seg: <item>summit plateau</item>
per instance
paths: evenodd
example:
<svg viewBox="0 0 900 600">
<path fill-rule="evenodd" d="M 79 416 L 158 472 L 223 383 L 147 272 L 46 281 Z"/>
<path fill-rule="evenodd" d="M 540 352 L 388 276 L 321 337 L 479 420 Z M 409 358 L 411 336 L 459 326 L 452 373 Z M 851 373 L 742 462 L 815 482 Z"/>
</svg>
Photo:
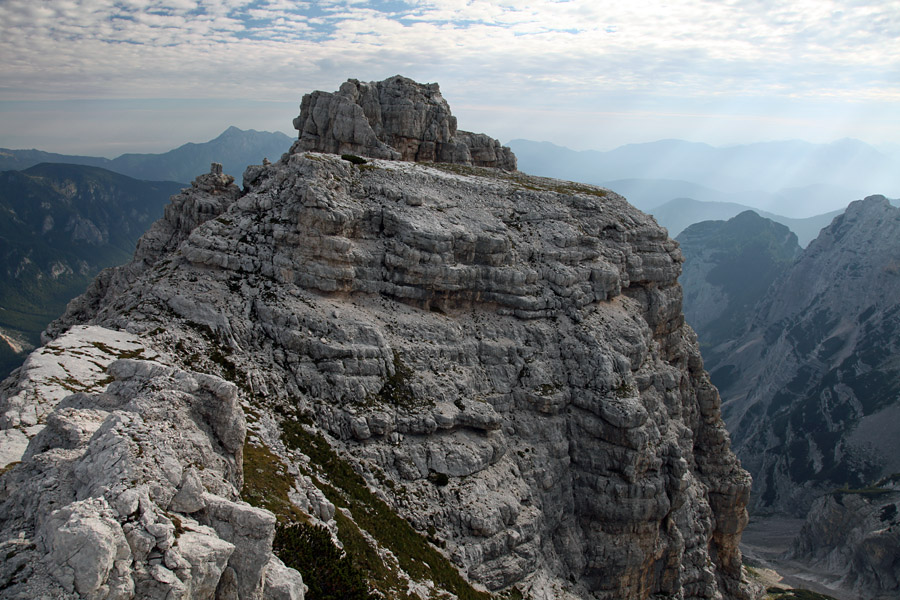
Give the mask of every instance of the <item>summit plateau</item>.
<svg viewBox="0 0 900 600">
<path fill-rule="evenodd" d="M 0 388 L 0 442 L 7 465 L 0 477 L 0 593 L 9 598 L 323 598 L 330 592 L 350 598 L 748 599 L 754 594 L 742 573 L 738 542 L 747 520 L 750 480 L 733 453 L 693 331 L 683 323 L 680 252 L 662 227 L 607 189 L 521 174 L 511 151 L 486 135 L 459 131 L 437 84 L 422 85 L 398 76 L 376 83 L 345 82 L 337 93 L 314 92 L 303 99 L 296 143 L 281 159 L 246 168 L 240 188 L 217 165 L 172 199 L 163 217 L 142 237 L 131 263 L 104 271 L 45 333 L 45 343 Z"/>
</svg>

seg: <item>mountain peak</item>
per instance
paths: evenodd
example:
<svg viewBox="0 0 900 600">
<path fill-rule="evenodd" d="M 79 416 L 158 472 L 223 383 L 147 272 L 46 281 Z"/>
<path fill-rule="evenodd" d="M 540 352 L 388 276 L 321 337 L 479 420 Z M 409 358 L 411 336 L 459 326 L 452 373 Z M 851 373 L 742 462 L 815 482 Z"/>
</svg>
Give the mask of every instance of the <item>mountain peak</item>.
<svg viewBox="0 0 900 600">
<path fill-rule="evenodd" d="M 311 589 L 319 574 L 298 564 L 303 553 L 271 541 L 294 530 L 276 525 L 276 517 L 326 526 L 325 542 L 342 541 L 349 561 L 372 566 L 368 583 L 385 597 L 400 597 L 410 588 L 488 599 L 473 583 L 498 592 L 536 582 L 556 598 L 750 597 L 741 581 L 739 539 L 750 482 L 725 442 L 717 395 L 703 371 L 694 336 L 683 329 L 678 274 L 682 259 L 663 229 L 608 189 L 539 178 L 515 171 L 374 159 L 360 167 L 340 156 L 300 151 L 245 170 L 242 189 L 214 168 L 176 196 L 139 245 L 134 262 L 104 273 L 47 334 L 87 320 L 111 332 L 126 328 L 139 341 L 58 409 L 47 405 L 46 429 L 0 483 L 10 493 L 3 506 L 16 516 L 0 523 L 0 544 L 21 539 L 16 561 L 48 567 L 29 571 L 8 590 L 10 596 L 36 597 L 38 590 L 56 590 L 63 563 L 95 530 L 74 529 L 80 522 L 99 523 L 116 562 L 115 571 L 94 552 L 83 557 L 97 587 L 133 584 L 137 597 L 236 585 L 239 598 L 275 598 L 269 576 L 297 568 Z M 34 423 L 23 394 L 0 395 L 0 422 Z M 94 337 L 54 339 L 49 360 L 70 345 L 111 346 Z M 219 560 L 198 572 L 178 564 L 210 564 L 208 548 L 221 549 Z M 49 490 L 49 481 L 79 482 Z"/>
<path fill-rule="evenodd" d="M 457 130 L 457 122 L 436 83 L 420 84 L 399 74 L 383 81 L 364 83 L 350 78 L 334 93 L 315 91 L 303 97 L 300 115 L 292 121 L 300 136 L 292 151 L 313 151 L 339 154 L 350 153 L 369 157 L 416 162 L 441 162 L 516 170 L 516 158 L 512 151 L 487 135 Z"/>
</svg>

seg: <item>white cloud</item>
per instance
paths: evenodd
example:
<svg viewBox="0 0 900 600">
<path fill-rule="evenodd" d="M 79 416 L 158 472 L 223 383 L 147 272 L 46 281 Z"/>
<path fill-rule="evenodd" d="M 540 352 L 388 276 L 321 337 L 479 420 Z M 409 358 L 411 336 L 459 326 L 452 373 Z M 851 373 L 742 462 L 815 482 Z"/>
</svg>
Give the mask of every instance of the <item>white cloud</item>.
<svg viewBox="0 0 900 600">
<path fill-rule="evenodd" d="M 900 4 L 878 0 L 682 0 L 663 3 L 652 1 L 411 0 L 407 1 L 333 0 L 302 2 L 283 0 L 5 0 L 0 3 L 0 100 L 86 98 L 193 98 L 216 97 L 294 101 L 310 89 L 335 89 L 344 78 L 377 79 L 397 73 L 441 83 L 446 97 L 472 98 L 475 104 L 504 103 L 529 108 L 550 106 L 575 110 L 616 99 L 654 104 L 675 98 L 696 100 L 775 97 L 794 102 L 824 98 L 849 103 L 900 101 Z"/>
</svg>

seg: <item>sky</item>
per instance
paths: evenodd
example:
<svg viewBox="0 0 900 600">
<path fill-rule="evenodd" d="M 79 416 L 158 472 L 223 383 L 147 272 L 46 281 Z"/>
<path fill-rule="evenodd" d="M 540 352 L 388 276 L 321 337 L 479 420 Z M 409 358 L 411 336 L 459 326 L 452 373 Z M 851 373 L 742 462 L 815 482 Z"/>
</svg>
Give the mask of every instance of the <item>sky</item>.
<svg viewBox="0 0 900 600">
<path fill-rule="evenodd" d="M 850 136 L 890 151 L 900 148 L 900 0 L 569 0 L 547 1 L 511 0 L 326 0 L 314 2 L 261 0 L 0 0 L 0 146 L 113 157 L 125 152 L 162 152 L 186 143 L 208 141 L 230 126 L 296 134 L 291 125 L 303 95 L 314 90 L 334 91 L 348 78 L 374 82 L 398 74 L 423 82 L 438 82 L 462 129 L 486 133 L 505 142 L 517 138 L 551 142 L 575 149 L 608 150 L 623 144 L 674 138 L 720 145 L 791 139 L 825 143 Z"/>
</svg>

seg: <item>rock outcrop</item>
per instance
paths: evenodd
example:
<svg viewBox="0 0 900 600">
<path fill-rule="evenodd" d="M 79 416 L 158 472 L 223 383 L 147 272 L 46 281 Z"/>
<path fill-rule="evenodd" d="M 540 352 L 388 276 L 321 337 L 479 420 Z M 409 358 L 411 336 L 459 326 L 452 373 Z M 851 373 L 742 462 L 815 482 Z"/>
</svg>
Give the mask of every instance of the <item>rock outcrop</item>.
<svg viewBox="0 0 900 600">
<path fill-rule="evenodd" d="M 362 155 L 367 157 L 419 162 L 441 162 L 516 170 L 516 158 L 510 149 L 489 136 L 457 130 L 457 122 L 436 83 L 420 84 L 398 75 L 380 82 L 363 83 L 353 79 L 347 80 L 336 93 L 316 91 L 303 97 L 300 115 L 292 122 L 300 135 L 291 152 L 307 151 Z"/>
<path fill-rule="evenodd" d="M 482 598 L 504 589 L 559 598 L 750 598 L 737 545 L 747 518 L 750 479 L 731 453 L 715 390 L 703 368 L 695 337 L 682 320 L 678 247 L 654 221 L 608 190 L 481 167 L 373 159 L 359 167 L 334 155 L 300 151 L 296 149 L 276 163 L 247 168 L 240 194 L 224 181 L 184 193 L 142 243 L 132 264 L 106 273 L 47 334 L 54 337 L 81 322 L 134 334 L 156 359 L 114 361 L 108 391 L 65 398 L 45 422 L 63 422 L 68 411 L 107 411 L 95 433 L 74 436 L 61 426 L 33 437 L 24 459 L 1 477 L 3 544 L 28 544 L 28 564 L 61 564 L 68 533 L 57 541 L 44 524 L 83 520 L 106 541 L 82 583 L 59 578 L 45 585 L 117 590 L 141 586 L 217 587 L 216 597 L 272 597 L 300 579 L 271 555 L 271 531 L 289 535 L 275 520 L 319 523 L 342 545 L 352 564 L 364 566 L 369 585 L 386 596 Z M 166 560 L 175 515 L 203 549 Z M 47 581 L 26 569 L 6 579 L 12 590 Z M 312 566 L 297 566 L 311 588 L 323 576 Z M 51 495 L 33 493 L 51 480 L 63 483 Z M 291 567 L 306 552 L 280 556 Z M 152 448 L 146 443 L 158 429 L 162 438 Z M 290 539 L 311 545 L 313 534 Z"/>
<path fill-rule="evenodd" d="M 242 481 L 242 456 L 246 426 L 235 385 L 211 375 L 182 371 L 155 361 L 118 359 L 105 369 L 112 382 L 100 393 L 78 392 L 59 401 L 30 442 L 20 462 L 0 479 L 0 520 L 4 533 L 0 548 L 6 559 L 0 577 L 3 598 L 221 598 L 221 582 L 231 576 L 239 598 L 266 598 L 267 567 L 279 570 L 280 561 L 270 552 L 276 519 L 269 512 L 238 502 Z M 102 337 L 104 332 L 95 326 L 63 335 L 56 343 L 72 347 L 70 336 L 87 342 Z M 290 571 L 294 597 L 302 597 L 304 588 L 300 574 Z"/>
</svg>

